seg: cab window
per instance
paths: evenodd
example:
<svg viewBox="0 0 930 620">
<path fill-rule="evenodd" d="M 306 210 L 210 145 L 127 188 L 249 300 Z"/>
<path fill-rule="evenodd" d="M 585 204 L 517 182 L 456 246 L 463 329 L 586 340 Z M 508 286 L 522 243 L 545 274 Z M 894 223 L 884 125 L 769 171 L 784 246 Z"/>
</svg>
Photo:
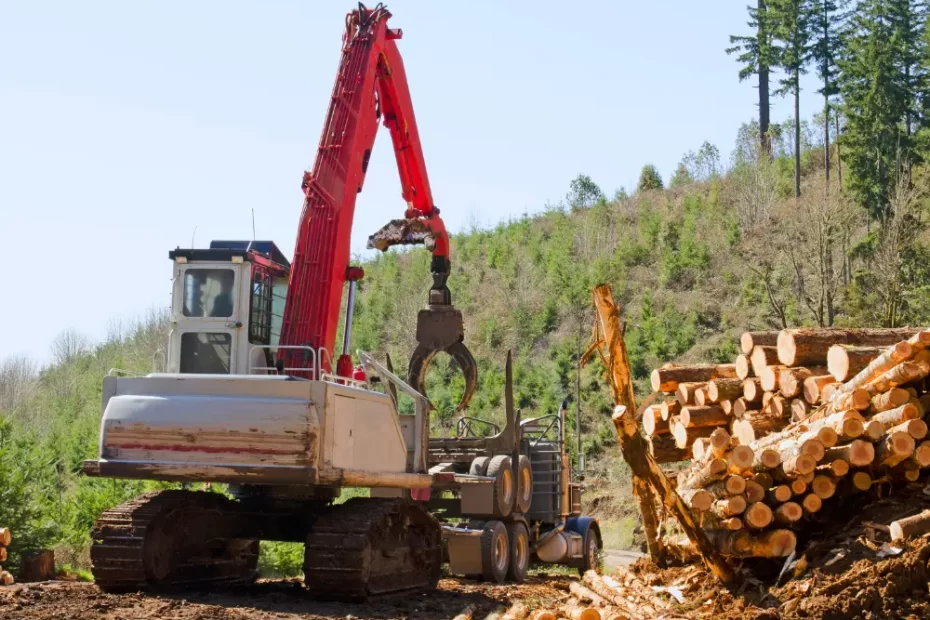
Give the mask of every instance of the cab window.
<svg viewBox="0 0 930 620">
<path fill-rule="evenodd" d="M 183 313 L 185 317 L 209 317 L 228 318 L 233 315 L 234 303 L 234 295 L 233 291 L 235 278 L 234 270 L 229 269 L 187 269 L 184 276 Z"/>
<path fill-rule="evenodd" d="M 230 373 L 231 349 L 232 339 L 229 333 L 189 332 L 181 335 L 180 372 L 194 374 L 226 374 Z"/>
</svg>

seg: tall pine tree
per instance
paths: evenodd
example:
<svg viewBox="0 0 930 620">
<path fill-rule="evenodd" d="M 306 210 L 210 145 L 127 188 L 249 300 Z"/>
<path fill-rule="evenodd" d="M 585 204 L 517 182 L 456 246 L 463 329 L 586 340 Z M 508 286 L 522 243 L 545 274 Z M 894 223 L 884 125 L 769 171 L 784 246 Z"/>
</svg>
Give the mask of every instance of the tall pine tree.
<svg viewBox="0 0 930 620">
<path fill-rule="evenodd" d="M 889 194 L 897 178 L 902 131 L 906 105 L 900 85 L 898 68 L 896 64 L 896 27 L 891 5 L 895 0 L 860 0 L 849 22 L 842 53 L 839 58 L 839 83 L 846 126 L 840 140 L 844 147 L 844 159 L 851 174 L 848 185 L 871 215 L 883 218 L 887 211 Z"/>
<path fill-rule="evenodd" d="M 795 163 L 795 196 L 800 197 L 801 160 L 800 89 L 800 76 L 807 72 L 807 65 L 811 58 L 811 12 L 806 0 L 769 0 L 769 12 L 774 37 L 782 43 L 778 51 L 778 64 L 784 73 L 784 77 L 779 80 L 779 87 L 775 93 L 781 95 L 792 94 L 794 99 Z"/>
<path fill-rule="evenodd" d="M 775 51 L 772 44 L 772 36 L 766 0 L 757 0 L 757 7 L 748 6 L 749 19 L 748 26 L 755 30 L 755 34 L 748 36 L 730 35 L 731 47 L 726 50 L 727 54 L 738 53 L 737 60 L 743 65 L 739 72 L 740 82 L 754 75 L 758 75 L 759 119 L 760 136 L 763 152 L 770 155 L 771 149 L 769 138 L 770 112 L 770 96 L 769 75 L 770 69 L 775 63 Z"/>
<path fill-rule="evenodd" d="M 830 181 L 831 155 L 830 125 L 831 119 L 831 99 L 839 93 L 837 81 L 837 56 L 841 42 L 840 37 L 840 29 L 842 25 L 842 16 L 840 12 L 849 0 L 812 0 L 809 6 L 811 26 L 811 51 L 822 86 L 818 92 L 824 99 L 824 127 L 825 173 L 828 190 Z"/>
<path fill-rule="evenodd" d="M 927 89 L 926 42 L 923 37 L 925 28 L 927 7 L 925 0 L 891 0 L 889 8 L 894 27 L 893 46 L 897 71 L 897 87 L 903 100 L 904 130 L 900 150 L 901 163 L 910 178 L 911 165 L 916 162 L 915 136 L 921 123 L 921 108 Z"/>
</svg>

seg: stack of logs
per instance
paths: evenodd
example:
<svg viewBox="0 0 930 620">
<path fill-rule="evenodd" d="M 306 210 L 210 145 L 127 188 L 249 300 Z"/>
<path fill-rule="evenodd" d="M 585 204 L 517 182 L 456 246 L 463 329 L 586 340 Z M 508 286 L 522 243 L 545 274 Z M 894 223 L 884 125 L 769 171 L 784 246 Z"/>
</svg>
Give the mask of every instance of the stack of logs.
<svg viewBox="0 0 930 620">
<path fill-rule="evenodd" d="M 698 514 L 711 539 L 726 556 L 789 556 L 796 543 L 794 531 L 834 496 L 869 490 L 877 481 L 916 481 L 930 464 L 930 443 L 924 413 L 930 406 L 926 382 L 930 369 L 930 331 L 911 329 L 830 329 L 822 328 L 743 333 L 740 354 L 733 364 L 678 366 L 669 365 L 652 371 L 652 387 L 665 398 L 643 410 L 643 427 L 657 462 L 692 460 L 691 468 L 678 475 L 679 495 Z"/>
<path fill-rule="evenodd" d="M 502 614 L 492 614 L 487 617 L 502 620 L 555 620 L 562 617 L 571 620 L 619 620 L 657 618 L 668 614 L 671 604 L 658 596 L 653 590 L 625 568 L 619 567 L 613 575 L 599 575 L 591 570 L 587 571 L 580 580 L 558 585 L 568 591 L 562 601 L 548 608 L 544 607 L 533 609 L 524 602 L 517 602 Z M 453 620 L 476 620 L 473 607 L 468 607 L 456 616 Z"/>
<path fill-rule="evenodd" d="M 0 527 L 0 562 L 5 562 L 7 559 L 7 548 L 11 541 L 11 534 L 8 528 Z M 13 584 L 14 580 L 11 574 L 0 567 L 0 586 L 4 586 Z"/>
</svg>

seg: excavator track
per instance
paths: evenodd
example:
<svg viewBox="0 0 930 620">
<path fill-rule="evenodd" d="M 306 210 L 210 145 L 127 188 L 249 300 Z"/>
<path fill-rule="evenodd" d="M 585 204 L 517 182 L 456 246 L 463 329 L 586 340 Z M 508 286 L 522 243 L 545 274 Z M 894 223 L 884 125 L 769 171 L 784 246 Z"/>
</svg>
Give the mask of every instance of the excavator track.
<svg viewBox="0 0 930 620">
<path fill-rule="evenodd" d="M 319 516 L 306 540 L 304 566 L 305 584 L 315 598 L 346 600 L 362 600 L 394 594 L 435 589 L 440 576 L 441 556 L 441 531 L 438 521 L 420 505 L 409 500 L 372 498 L 357 498 L 330 507 Z"/>
<path fill-rule="evenodd" d="M 253 579 L 256 575 L 258 556 L 258 540 L 233 537 L 236 527 L 233 502 L 215 493 L 187 491 L 164 491 L 147 494 L 104 512 L 96 522 L 92 537 L 91 557 L 94 578 L 100 588 L 109 591 L 123 591 L 155 586 L 167 587 L 185 585 L 229 583 Z"/>
</svg>

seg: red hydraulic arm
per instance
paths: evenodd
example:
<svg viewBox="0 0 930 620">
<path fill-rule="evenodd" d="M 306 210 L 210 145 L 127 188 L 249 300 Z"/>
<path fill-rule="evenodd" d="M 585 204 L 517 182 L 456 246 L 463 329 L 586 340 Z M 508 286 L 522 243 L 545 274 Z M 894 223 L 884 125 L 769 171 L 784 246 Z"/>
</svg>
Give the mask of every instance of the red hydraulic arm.
<svg viewBox="0 0 930 620">
<path fill-rule="evenodd" d="M 384 250 L 396 244 L 422 243 L 432 250 L 433 287 L 430 292 L 428 310 L 421 311 L 420 326 L 425 312 L 433 318 L 432 324 L 449 325 L 448 314 L 455 314 L 446 282 L 450 268 L 448 234 L 433 201 L 403 63 L 395 41 L 403 36 L 401 30 L 386 27 L 390 14 L 381 3 L 371 10 L 362 6 L 348 14 L 337 76 L 313 168 L 304 174 L 302 188 L 305 196 L 290 275 L 280 343 L 333 350 L 344 283 L 362 278 L 361 268 L 349 267 L 351 231 L 357 194 L 361 192 L 380 119 L 390 131 L 406 207 L 404 219 L 394 220 L 370 238 L 369 246 Z M 450 338 L 461 342 L 461 334 L 451 338 L 444 334 L 425 345 L 431 352 L 448 348 Z M 283 350 L 291 368 L 307 362 L 300 350 Z M 351 359 L 345 354 L 338 365 L 340 374 L 347 375 L 351 369 Z M 439 331 L 456 331 L 456 325 Z M 323 368 L 328 369 L 328 361 L 321 361 Z M 462 320 L 458 313 L 458 332 Z"/>
</svg>

